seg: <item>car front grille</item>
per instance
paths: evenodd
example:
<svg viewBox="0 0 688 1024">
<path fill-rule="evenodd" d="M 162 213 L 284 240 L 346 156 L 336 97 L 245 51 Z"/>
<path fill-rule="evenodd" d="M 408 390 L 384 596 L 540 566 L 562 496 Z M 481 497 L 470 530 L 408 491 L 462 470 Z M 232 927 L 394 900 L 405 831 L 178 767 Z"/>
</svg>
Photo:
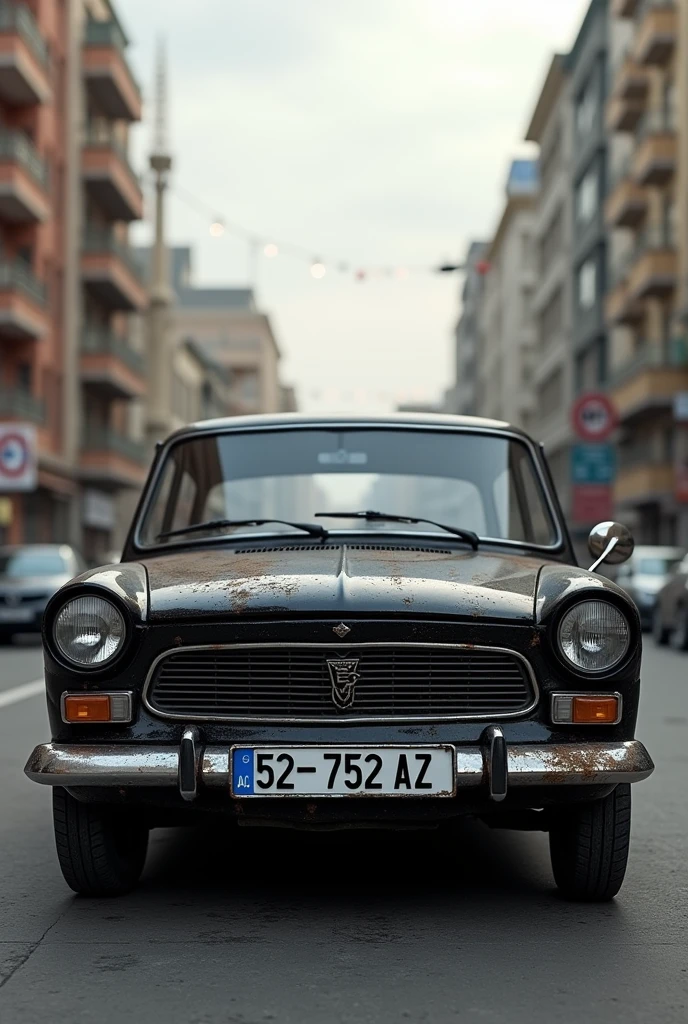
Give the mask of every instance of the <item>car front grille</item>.
<svg viewBox="0 0 688 1024">
<path fill-rule="evenodd" d="M 307 644 L 215 647 L 176 650 L 162 656 L 153 668 L 146 687 L 146 701 L 150 709 L 161 716 L 181 719 L 321 722 L 473 719 L 487 717 L 511 717 L 527 713 L 536 702 L 537 692 L 532 671 L 523 657 L 504 649 L 446 645 L 366 644 L 338 648 Z"/>
</svg>

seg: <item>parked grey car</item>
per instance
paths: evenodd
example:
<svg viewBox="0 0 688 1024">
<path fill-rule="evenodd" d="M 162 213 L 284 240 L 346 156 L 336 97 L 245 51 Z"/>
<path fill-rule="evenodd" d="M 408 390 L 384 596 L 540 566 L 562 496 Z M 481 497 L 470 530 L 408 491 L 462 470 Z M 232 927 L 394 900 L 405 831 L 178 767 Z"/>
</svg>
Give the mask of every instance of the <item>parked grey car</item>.
<svg viewBox="0 0 688 1024">
<path fill-rule="evenodd" d="M 616 579 L 617 584 L 625 590 L 638 607 L 643 629 L 648 630 L 652 628 L 654 610 L 657 595 L 681 561 L 685 553 L 684 549 L 671 546 L 636 546 L 631 559 L 619 569 Z"/>
<path fill-rule="evenodd" d="M 28 545 L 0 547 L 0 641 L 10 641 L 15 634 L 40 632 L 45 607 L 51 596 L 85 567 L 74 550 L 67 545 L 47 544 L 28 544 Z"/>
<path fill-rule="evenodd" d="M 657 596 L 653 616 L 653 633 L 656 643 L 663 645 L 671 642 L 674 647 L 680 650 L 688 650 L 688 555 L 686 555 L 660 590 Z"/>
</svg>

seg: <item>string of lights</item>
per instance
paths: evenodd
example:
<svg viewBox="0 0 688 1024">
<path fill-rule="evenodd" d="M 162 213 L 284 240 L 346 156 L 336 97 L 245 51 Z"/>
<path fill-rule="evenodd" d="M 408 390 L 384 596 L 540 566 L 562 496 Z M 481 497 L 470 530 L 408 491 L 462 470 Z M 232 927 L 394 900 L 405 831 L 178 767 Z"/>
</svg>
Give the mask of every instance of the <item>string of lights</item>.
<svg viewBox="0 0 688 1024">
<path fill-rule="evenodd" d="M 254 253 L 262 253 L 264 258 L 271 260 L 284 256 L 299 260 L 308 266 L 312 277 L 317 280 L 323 279 L 330 270 L 340 274 L 353 275 L 354 280 L 361 282 L 375 278 L 405 280 L 413 273 L 453 273 L 465 270 L 465 264 L 447 262 L 434 265 L 410 265 L 364 266 L 352 265 L 349 261 L 326 258 L 313 254 L 313 250 L 298 244 L 258 233 L 226 217 L 179 183 L 175 181 L 170 187 L 171 194 L 197 213 L 206 221 L 210 235 L 218 239 L 226 233 L 243 239 Z M 486 264 L 477 267 L 479 273 L 486 273 Z"/>
</svg>

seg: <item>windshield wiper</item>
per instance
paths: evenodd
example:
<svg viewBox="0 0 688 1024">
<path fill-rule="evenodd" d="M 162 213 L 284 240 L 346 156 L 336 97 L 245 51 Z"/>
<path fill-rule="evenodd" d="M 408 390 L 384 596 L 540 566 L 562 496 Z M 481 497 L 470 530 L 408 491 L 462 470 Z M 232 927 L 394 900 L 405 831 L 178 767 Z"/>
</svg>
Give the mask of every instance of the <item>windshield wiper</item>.
<svg viewBox="0 0 688 1024">
<path fill-rule="evenodd" d="M 368 521 L 393 522 L 411 524 L 428 524 L 455 535 L 470 545 L 473 550 L 477 550 L 479 546 L 479 537 L 474 531 L 451 526 L 427 519 L 400 515 L 388 514 L 372 510 L 364 510 L 352 512 L 326 512 L 316 513 L 316 518 L 347 518 L 362 519 Z"/>
<path fill-rule="evenodd" d="M 161 540 L 176 536 L 216 529 L 255 526 L 260 526 L 273 523 L 288 526 L 301 531 L 325 541 L 329 535 L 328 531 L 320 525 L 271 519 L 251 519 L 247 520 L 215 519 L 190 525 L 163 532 L 157 535 L 156 540 Z"/>
</svg>

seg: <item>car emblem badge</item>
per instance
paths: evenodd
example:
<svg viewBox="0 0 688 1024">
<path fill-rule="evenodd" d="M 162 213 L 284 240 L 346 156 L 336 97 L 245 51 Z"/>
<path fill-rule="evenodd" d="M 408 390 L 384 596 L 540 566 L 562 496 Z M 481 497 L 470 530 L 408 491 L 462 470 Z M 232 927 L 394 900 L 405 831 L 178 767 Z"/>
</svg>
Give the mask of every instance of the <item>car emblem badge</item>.
<svg viewBox="0 0 688 1024">
<path fill-rule="evenodd" d="M 355 698 L 355 687 L 360 677 L 357 671 L 359 659 L 328 659 L 327 663 L 332 684 L 332 701 L 340 710 L 346 710 L 353 705 Z"/>
<path fill-rule="evenodd" d="M 350 633 L 351 629 L 343 623 L 341 623 L 334 627 L 333 628 L 333 632 L 342 639 L 344 637 Z"/>
</svg>

